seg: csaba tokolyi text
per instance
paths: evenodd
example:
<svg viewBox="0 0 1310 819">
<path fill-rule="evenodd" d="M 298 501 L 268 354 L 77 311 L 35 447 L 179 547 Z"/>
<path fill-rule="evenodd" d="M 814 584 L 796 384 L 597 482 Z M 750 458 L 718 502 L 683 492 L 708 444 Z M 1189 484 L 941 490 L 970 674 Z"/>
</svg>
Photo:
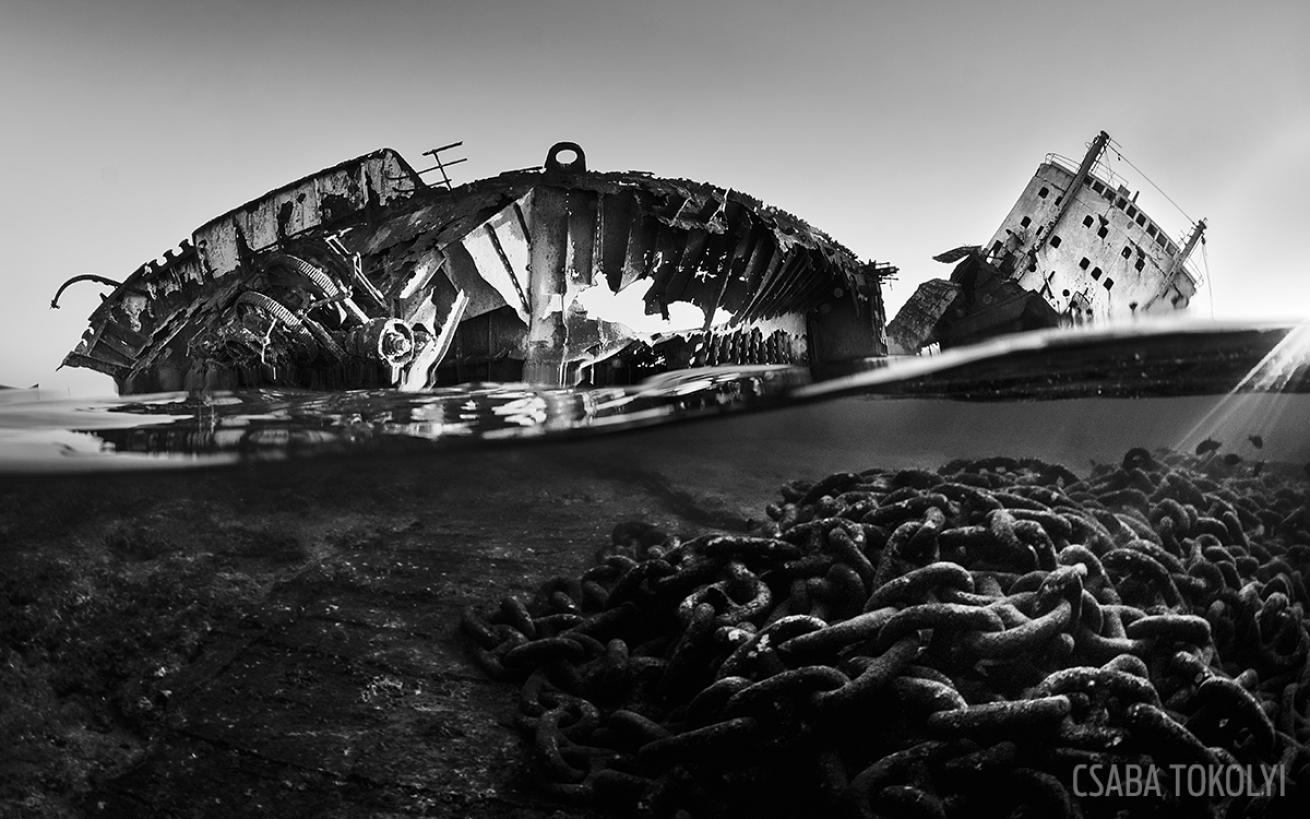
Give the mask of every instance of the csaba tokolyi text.
<svg viewBox="0 0 1310 819">
<path fill-rule="evenodd" d="M 1074 766 L 1072 783 L 1074 795 L 1081 797 L 1161 797 L 1169 795 L 1214 798 L 1265 797 L 1284 796 L 1286 789 L 1286 772 L 1282 764 L 1264 765 L 1234 765 L 1174 764 L 1163 766 L 1127 763 L 1116 765 L 1086 764 Z"/>
</svg>

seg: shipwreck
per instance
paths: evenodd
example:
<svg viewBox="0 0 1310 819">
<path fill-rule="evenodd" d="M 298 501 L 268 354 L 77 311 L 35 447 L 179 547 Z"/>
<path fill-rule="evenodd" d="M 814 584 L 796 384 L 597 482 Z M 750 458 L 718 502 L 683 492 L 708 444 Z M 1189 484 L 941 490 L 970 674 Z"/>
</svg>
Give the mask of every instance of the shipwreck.
<svg viewBox="0 0 1310 819">
<path fill-rule="evenodd" d="M 1137 205 L 1138 195 L 1101 163 L 1111 139 L 1104 130 L 1094 138 L 1080 163 L 1050 153 L 986 245 L 959 247 L 934 257 L 937 261 L 957 264 L 949 278 L 922 283 L 886 328 L 888 343 L 893 354 L 916 354 L 926 349 L 962 346 L 1001 334 L 1054 327 L 1122 322 L 1143 315 L 1186 310 L 1202 278 L 1189 261 L 1207 229 L 1204 218 L 1191 224 L 1185 235 L 1176 240 Z"/>
<path fill-rule="evenodd" d="M 284 185 L 199 227 L 180 247 L 144 264 L 121 282 L 96 276 L 74 276 L 58 290 L 87 278 L 113 287 L 90 317 L 90 327 L 63 363 L 112 375 L 121 393 L 276 386 L 315 389 L 393 388 L 412 391 L 474 381 L 523 382 L 546 386 L 625 384 L 668 370 L 721 364 L 804 364 L 821 377 L 855 369 L 887 353 L 881 282 L 896 271 L 890 264 L 864 261 L 806 222 L 737 191 L 639 172 L 588 171 L 584 150 L 573 142 L 553 145 L 543 165 L 453 186 L 441 156 L 458 142 L 426 153 L 437 164 L 418 172 L 392 149 L 378 150 Z M 441 181 L 424 182 L 436 170 Z"/>
</svg>

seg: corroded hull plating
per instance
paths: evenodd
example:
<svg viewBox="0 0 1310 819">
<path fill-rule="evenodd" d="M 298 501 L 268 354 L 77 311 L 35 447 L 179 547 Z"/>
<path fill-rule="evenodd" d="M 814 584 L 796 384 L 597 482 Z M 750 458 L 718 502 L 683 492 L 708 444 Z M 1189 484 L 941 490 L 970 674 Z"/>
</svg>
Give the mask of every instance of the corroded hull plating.
<svg viewBox="0 0 1310 819">
<path fill-rule="evenodd" d="M 543 169 L 517 170 L 455 188 L 431 187 L 396 153 L 385 149 L 335 166 L 272 192 L 199 228 L 181 248 L 139 268 L 93 312 L 88 333 L 64 362 L 113 375 L 122 393 L 276 385 L 324 389 L 378 387 L 415 389 L 476 380 L 524 380 L 538 385 L 617 384 L 668 369 L 715 364 L 808 364 L 821 375 L 848 369 L 886 352 L 880 282 L 894 267 L 858 260 L 851 252 L 798 219 L 739 193 L 685 180 L 658 179 L 639 172 L 589 173 L 579 146 L 564 142 L 552 148 Z"/>
</svg>

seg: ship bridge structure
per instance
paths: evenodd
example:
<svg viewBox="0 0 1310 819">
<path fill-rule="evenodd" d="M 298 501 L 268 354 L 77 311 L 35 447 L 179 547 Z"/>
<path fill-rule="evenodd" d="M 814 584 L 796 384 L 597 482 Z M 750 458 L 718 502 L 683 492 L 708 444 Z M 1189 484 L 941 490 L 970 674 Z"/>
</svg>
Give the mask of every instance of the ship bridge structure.
<svg viewBox="0 0 1310 819">
<path fill-rule="evenodd" d="M 892 352 L 913 354 L 931 343 L 950 348 L 1000 334 L 1057 326 L 1095 325 L 1127 321 L 1140 316 L 1187 310 L 1202 278 L 1190 261 L 1207 228 L 1204 218 L 1191 224 L 1184 235 L 1175 238 L 1137 205 L 1138 195 L 1101 162 L 1111 140 L 1103 130 L 1093 139 L 1080 163 L 1049 153 L 993 234 L 984 245 L 960 247 L 934 258 L 957 266 L 948 280 L 935 279 L 921 286 L 887 327 Z"/>
<path fill-rule="evenodd" d="M 375 151 L 292 182 L 199 226 L 181 246 L 143 265 L 122 281 L 83 276 L 113 286 L 65 363 L 111 374 L 122 393 L 280 385 L 316 389 L 386 387 L 414 390 L 470 381 L 519 381 L 550 386 L 623 383 L 664 370 L 715 364 L 807 364 L 820 376 L 848 370 L 886 353 L 881 282 L 896 268 L 864 260 L 805 222 L 739 192 L 689 180 L 657 178 L 643 172 L 590 172 L 581 146 L 563 142 L 552 147 L 543 165 L 453 187 L 436 148 L 434 168 L 417 171 L 392 149 Z M 439 169 L 444 182 L 428 185 L 423 176 Z"/>
</svg>

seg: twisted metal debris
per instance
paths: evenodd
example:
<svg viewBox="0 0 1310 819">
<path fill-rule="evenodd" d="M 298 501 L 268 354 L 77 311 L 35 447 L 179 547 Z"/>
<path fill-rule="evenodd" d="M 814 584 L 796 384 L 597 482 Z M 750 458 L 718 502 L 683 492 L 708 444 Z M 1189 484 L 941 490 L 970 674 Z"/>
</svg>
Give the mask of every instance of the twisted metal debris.
<svg viewBox="0 0 1310 819">
<path fill-rule="evenodd" d="M 64 363 L 108 373 L 124 394 L 186 389 L 279 386 L 319 389 L 390 387 L 414 391 L 444 383 L 521 380 L 544 386 L 638 381 L 646 375 L 710 363 L 812 363 L 841 369 L 845 360 L 886 354 L 881 281 L 897 272 L 890 263 L 861 261 L 847 248 L 802 220 L 735 190 L 635 171 L 591 172 L 577 143 L 558 143 L 547 152 L 543 167 L 508 172 L 459 186 L 427 185 L 400 155 L 384 148 L 300 178 L 203 224 L 178 248 L 140 266 L 123 281 L 77 276 L 60 287 L 90 278 L 115 287 L 90 316 L 90 326 Z"/>
<path fill-rule="evenodd" d="M 1086 481 L 1057 465 L 1007 458 L 952 462 L 937 472 L 875 469 L 784 485 L 766 523 L 753 535 L 705 534 L 685 541 L 643 524 L 620 524 L 598 564 L 579 578 L 553 578 L 528 602 L 508 596 L 494 612 L 467 608 L 462 621 L 480 665 L 495 677 L 521 683 L 519 723 L 530 742 L 542 786 L 557 796 L 650 816 L 835 816 L 1114 815 L 1166 809 L 1190 816 L 1288 815 L 1310 787 L 1310 666 L 1305 573 L 1310 570 L 1310 495 L 1304 483 L 1175 454 L 1134 449 L 1118 467 L 1099 467 Z M 1078 799 L 1071 781 L 1078 765 L 1282 765 L 1286 783 L 1279 795 L 1195 796 L 1186 792 Z"/>
</svg>

